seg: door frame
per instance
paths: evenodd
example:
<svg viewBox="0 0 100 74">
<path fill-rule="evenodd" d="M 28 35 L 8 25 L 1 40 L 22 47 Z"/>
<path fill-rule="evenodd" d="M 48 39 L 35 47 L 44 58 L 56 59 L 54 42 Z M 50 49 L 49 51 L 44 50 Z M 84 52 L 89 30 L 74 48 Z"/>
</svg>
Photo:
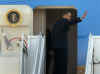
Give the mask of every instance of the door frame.
<svg viewBox="0 0 100 74">
<path fill-rule="evenodd" d="M 77 73 L 77 50 L 76 48 L 73 52 L 75 51 L 74 55 L 76 56 L 73 56 L 71 58 L 73 57 L 73 58 L 75 61 L 74 63 L 73 60 L 70 59 L 70 58 L 70 56 L 68 60 L 71 60 L 69 61 L 68 62 L 69 66 L 68 64 L 68 74 L 76 74 Z M 45 11 L 49 9 L 72 9 L 76 11 L 77 14 L 77 11 L 77 9 L 73 6 L 38 6 L 34 8 L 33 11 L 36 10 L 45 10 Z M 45 33 L 43 34 L 46 34 L 46 23 L 45 24 L 44 28 L 42 27 L 44 30 L 45 28 Z M 46 18 L 45 17 L 45 22 L 46 22 Z M 70 54 L 73 55 L 73 53 Z M 70 52 L 73 50 L 69 51 Z M 76 65 L 72 65 L 75 64 L 76 64 Z M 77 15 L 76 13 L 76 17 Z M 41 30 L 42 33 L 42 29 Z M 33 13 L 33 15 L 34 15 L 34 14 Z M 46 15 L 45 14 L 45 16 L 46 16 Z M 34 23 L 34 22 L 33 21 L 33 23 Z M 34 28 L 33 27 L 33 29 L 34 29 Z M 77 44 L 76 43 L 76 45 L 77 45 Z M 74 69 L 75 69 L 75 70 L 74 71 Z"/>
</svg>

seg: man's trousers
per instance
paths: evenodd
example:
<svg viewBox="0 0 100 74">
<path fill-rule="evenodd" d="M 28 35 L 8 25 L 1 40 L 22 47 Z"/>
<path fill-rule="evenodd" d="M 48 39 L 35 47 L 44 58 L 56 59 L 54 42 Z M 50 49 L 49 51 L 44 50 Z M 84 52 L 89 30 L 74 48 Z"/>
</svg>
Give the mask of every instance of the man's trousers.
<svg viewBox="0 0 100 74">
<path fill-rule="evenodd" d="M 68 53 L 67 48 L 56 48 L 55 50 L 54 48 L 55 54 L 55 65 L 54 74 L 67 74 L 67 70 L 68 58 Z"/>
</svg>

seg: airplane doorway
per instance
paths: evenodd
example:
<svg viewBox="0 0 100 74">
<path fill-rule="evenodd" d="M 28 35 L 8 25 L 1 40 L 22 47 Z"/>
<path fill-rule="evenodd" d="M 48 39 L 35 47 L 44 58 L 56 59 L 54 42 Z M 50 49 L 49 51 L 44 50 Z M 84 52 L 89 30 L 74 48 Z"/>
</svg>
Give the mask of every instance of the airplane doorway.
<svg viewBox="0 0 100 74">
<path fill-rule="evenodd" d="M 53 6 L 38 6 L 40 7 L 35 7 L 37 8 L 33 9 L 33 14 L 34 12 L 33 16 L 34 14 L 33 20 L 34 18 L 33 23 L 33 30 L 34 34 L 39 34 L 40 32 L 46 35 L 46 30 L 47 30 L 51 31 L 52 29 L 53 24 L 55 24 L 57 19 L 59 19 L 62 15 L 64 11 L 69 11 L 69 10 L 71 11 L 73 16 L 77 16 L 77 11 L 74 7 L 60 6 L 62 7 L 56 6 L 57 7 Z M 69 32 L 67 33 L 68 35 L 67 34 L 68 38 L 67 36 L 68 44 L 68 70 L 67 70 L 68 72 L 66 73 L 71 74 L 76 74 L 77 72 L 77 25 L 75 24 L 76 25 L 72 25 L 70 28 Z M 46 49 L 47 54 L 49 51 L 49 49 Z M 54 64 L 52 60 L 50 60 L 52 64 Z M 49 68 L 48 67 L 46 71 L 48 71 Z"/>
</svg>

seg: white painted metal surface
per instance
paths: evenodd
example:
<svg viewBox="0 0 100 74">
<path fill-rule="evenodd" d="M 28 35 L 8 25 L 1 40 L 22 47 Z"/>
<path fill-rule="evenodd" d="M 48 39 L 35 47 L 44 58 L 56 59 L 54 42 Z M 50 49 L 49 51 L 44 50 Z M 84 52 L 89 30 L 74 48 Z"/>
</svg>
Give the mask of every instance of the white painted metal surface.
<svg viewBox="0 0 100 74">
<path fill-rule="evenodd" d="M 0 5 L 0 17 L 1 15 L 0 20 L 0 26 L 7 26 L 8 25 L 6 19 L 6 15 L 8 12 L 8 11 L 13 9 L 18 11 L 21 15 L 22 16 L 22 20 L 21 24 L 18 24 L 19 26 L 24 25 L 31 25 L 33 21 L 33 12 L 32 8 L 31 8 L 27 5 Z"/>
<path fill-rule="evenodd" d="M 44 70 L 45 54 L 45 37 L 40 34 L 41 35 L 31 36 L 28 34 L 33 33 L 33 12 L 31 8 L 25 5 L 0 5 L 0 13 L 1 17 L 0 22 L 1 20 L 0 25 L 0 74 L 44 74 Z M 14 24 L 16 26 L 12 26 L 10 25 L 14 25 L 10 23 L 8 25 L 7 17 L 6 19 L 7 15 L 7 14 L 10 10 L 14 10 L 15 11 L 13 12 L 18 11 L 18 14 L 19 12 L 21 16 L 20 19 L 21 17 L 21 22 L 17 24 Z M 16 19 L 16 17 L 14 18 L 13 16 L 12 20 Z M 25 44 L 26 42 L 26 46 L 22 46 Z M 27 46 L 28 44 L 28 48 Z"/>
<path fill-rule="evenodd" d="M 20 44 L 21 43 L 21 39 L 20 39 L 23 32 L 27 37 L 30 33 L 34 32 L 33 31 L 33 12 L 31 8 L 29 6 L 25 5 L 0 5 L 0 74 L 22 74 L 21 71 L 22 73 L 21 69 L 22 71 L 21 67 L 22 63 L 21 64 L 22 58 L 22 52 Z M 19 15 L 14 16 L 12 15 L 8 18 L 8 13 L 11 12 L 14 11 L 13 13 L 18 12 Z M 19 18 L 15 17 L 17 16 L 21 17 L 20 18 L 18 22 L 13 24 L 14 23 L 9 22 L 8 19 L 9 19 L 14 21 Z M 12 16 L 12 20 L 11 18 Z"/>
<path fill-rule="evenodd" d="M 100 36 L 96 36 L 90 35 L 89 38 L 89 43 L 88 48 L 87 59 L 86 66 L 86 70 L 85 74 L 100 74 Z"/>
<path fill-rule="evenodd" d="M 17 58 L 21 56 L 0 56 L 0 74 L 20 74 L 19 64 L 21 64 L 19 62 L 21 61 Z"/>
</svg>

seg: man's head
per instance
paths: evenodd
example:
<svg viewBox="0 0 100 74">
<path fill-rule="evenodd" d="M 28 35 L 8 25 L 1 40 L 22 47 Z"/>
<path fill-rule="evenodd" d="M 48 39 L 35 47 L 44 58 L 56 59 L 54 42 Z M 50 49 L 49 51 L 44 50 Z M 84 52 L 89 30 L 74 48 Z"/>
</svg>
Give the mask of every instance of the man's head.
<svg viewBox="0 0 100 74">
<path fill-rule="evenodd" d="M 65 14 L 64 12 L 63 18 L 64 18 L 70 21 L 72 18 L 72 13 L 70 12 L 66 12 Z"/>
</svg>

